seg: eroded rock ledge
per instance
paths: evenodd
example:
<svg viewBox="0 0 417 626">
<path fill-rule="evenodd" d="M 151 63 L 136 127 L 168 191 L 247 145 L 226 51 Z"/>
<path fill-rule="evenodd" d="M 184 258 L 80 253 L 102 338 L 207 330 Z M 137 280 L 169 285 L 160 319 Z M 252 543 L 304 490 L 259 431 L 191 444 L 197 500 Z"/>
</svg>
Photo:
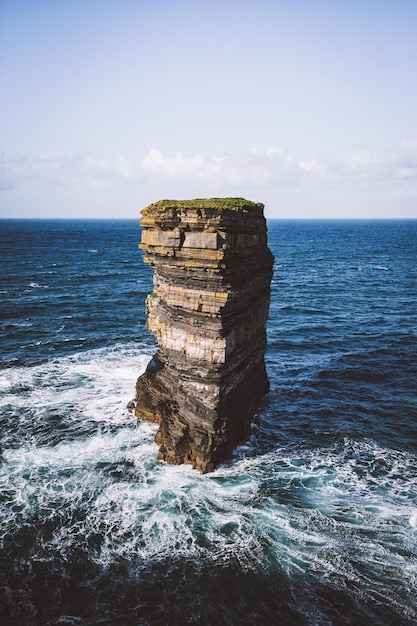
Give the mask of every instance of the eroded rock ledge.
<svg viewBox="0 0 417 626">
<path fill-rule="evenodd" d="M 247 439 L 252 418 L 269 387 L 264 361 L 266 346 L 266 324 L 269 308 L 273 257 L 267 246 L 267 230 L 262 205 L 239 198 L 185 200 L 183 201 L 162 200 L 143 209 L 141 223 L 144 228 L 140 247 L 147 252 L 144 258 L 154 269 L 154 291 L 147 297 L 148 328 L 155 335 L 159 348 L 144 374 L 137 380 L 134 412 L 136 416 L 160 424 L 155 440 L 160 447 L 158 457 L 172 464 L 189 463 L 203 473 L 211 471 L 220 463 L 231 456 L 235 446 Z"/>
</svg>

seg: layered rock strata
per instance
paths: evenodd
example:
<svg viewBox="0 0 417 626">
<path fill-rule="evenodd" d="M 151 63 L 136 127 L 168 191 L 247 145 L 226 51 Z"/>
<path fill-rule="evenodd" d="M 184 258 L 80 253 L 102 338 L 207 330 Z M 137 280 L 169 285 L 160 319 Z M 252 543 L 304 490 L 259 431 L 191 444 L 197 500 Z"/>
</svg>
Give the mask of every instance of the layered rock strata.
<svg viewBox="0 0 417 626">
<path fill-rule="evenodd" d="M 142 210 L 141 224 L 143 229 L 140 247 L 146 252 L 144 260 L 154 268 L 154 291 L 147 298 L 148 329 L 156 336 L 159 349 L 136 384 L 136 398 L 132 409 L 136 416 L 160 424 L 154 441 L 160 446 L 158 458 L 172 464 L 189 463 L 203 473 L 213 470 L 220 463 L 231 456 L 235 446 L 247 439 L 252 418 L 269 387 L 264 360 L 266 345 L 266 324 L 269 308 L 273 257 L 267 246 L 267 230 L 262 205 L 239 198 L 183 201 L 160 200 Z"/>
</svg>

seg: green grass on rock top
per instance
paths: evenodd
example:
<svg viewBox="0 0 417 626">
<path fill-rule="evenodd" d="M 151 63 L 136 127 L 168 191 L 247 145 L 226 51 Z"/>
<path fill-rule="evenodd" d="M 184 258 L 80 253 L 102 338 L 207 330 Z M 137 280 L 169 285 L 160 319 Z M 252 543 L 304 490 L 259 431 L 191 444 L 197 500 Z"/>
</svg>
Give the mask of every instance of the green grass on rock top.
<svg viewBox="0 0 417 626">
<path fill-rule="evenodd" d="M 251 208 L 259 210 L 264 208 L 263 204 L 250 201 L 243 198 L 202 198 L 204 199 L 180 200 L 171 200 L 167 199 L 161 200 L 150 205 L 143 210 L 145 212 L 155 210 L 198 208 L 203 209 L 218 209 L 239 210 L 243 209 L 250 210 Z"/>
</svg>

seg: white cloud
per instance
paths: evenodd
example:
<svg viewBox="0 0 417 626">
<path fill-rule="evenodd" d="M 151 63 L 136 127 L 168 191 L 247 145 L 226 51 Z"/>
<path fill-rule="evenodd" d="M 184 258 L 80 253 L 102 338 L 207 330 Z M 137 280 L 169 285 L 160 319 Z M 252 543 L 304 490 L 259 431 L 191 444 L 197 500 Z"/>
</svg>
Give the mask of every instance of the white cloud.
<svg viewBox="0 0 417 626">
<path fill-rule="evenodd" d="M 126 205 L 140 204 L 143 199 L 151 201 L 160 197 L 190 197 L 194 195 L 255 195 L 261 199 L 285 197 L 287 206 L 291 197 L 298 198 L 298 207 L 302 198 L 321 197 L 325 203 L 336 194 L 343 195 L 360 194 L 369 198 L 371 194 L 383 198 L 392 197 L 395 217 L 395 198 L 401 198 L 409 203 L 407 211 L 414 210 L 412 202 L 417 195 L 417 142 L 403 141 L 377 152 L 362 149 L 347 155 L 323 155 L 314 159 L 300 158 L 287 150 L 273 147 L 265 149 L 253 148 L 242 151 L 218 152 L 205 157 L 199 154 L 188 156 L 179 152 L 172 157 L 152 148 L 139 163 L 122 156 L 113 159 L 81 153 L 70 156 L 29 156 L 17 158 L 3 158 L 0 164 L 0 189 L 13 194 L 19 188 L 31 189 L 35 193 L 62 189 L 68 197 L 73 193 L 81 196 L 112 199 L 114 205 L 123 196 Z"/>
<path fill-rule="evenodd" d="M 198 174 L 204 166 L 204 161 L 200 156 L 188 157 L 179 152 L 173 157 L 164 156 L 158 149 L 151 149 L 143 160 L 142 165 L 143 171 L 151 177 L 155 177 L 164 176 L 173 178 L 178 177 L 184 178 Z"/>
<path fill-rule="evenodd" d="M 215 153 L 204 160 L 199 154 L 189 158 L 179 153 L 173 157 L 169 157 L 154 149 L 147 154 L 142 163 L 143 172 L 155 179 L 162 181 L 166 178 L 180 178 L 195 182 L 204 182 L 210 185 L 237 189 L 241 187 L 259 189 L 291 190 L 297 192 L 301 190 L 318 191 L 328 190 L 353 191 L 373 190 L 380 187 L 389 188 L 394 191 L 405 181 L 414 184 L 417 192 L 417 142 L 402 142 L 377 153 L 361 150 L 346 156 L 329 155 L 313 160 L 299 159 L 285 150 L 274 148 L 263 149 L 253 148 L 240 152 L 227 152 Z"/>
<path fill-rule="evenodd" d="M 197 182 L 203 182 L 213 186 L 219 186 L 236 187 L 249 185 L 257 188 L 293 185 L 302 177 L 302 170 L 293 157 L 280 150 L 273 148 L 262 150 L 258 148 L 252 148 L 242 152 L 223 152 L 215 153 L 205 159 L 199 155 L 187 157 L 178 152 L 174 157 L 167 156 L 155 149 L 150 150 L 142 162 L 143 171 L 153 180 L 166 177 L 173 178 L 191 179 Z"/>
<path fill-rule="evenodd" d="M 4 177 L 14 188 L 21 185 L 48 186 L 57 186 L 69 191 L 76 190 L 85 190 L 98 191 L 107 189 L 116 183 L 136 177 L 134 167 L 126 158 L 120 156 L 114 163 L 103 157 L 79 153 L 71 156 L 49 156 L 45 155 L 20 157 L 4 159 L 3 169 L 5 173 Z"/>
<path fill-rule="evenodd" d="M 367 150 L 361 150 L 346 156 L 330 157 L 317 163 L 311 171 L 319 173 L 318 180 L 329 185 L 336 186 L 345 189 L 350 186 L 353 191 L 367 189 L 384 188 L 394 190 L 400 185 L 402 180 L 414 181 L 417 191 L 417 142 L 409 142 L 404 141 L 388 147 L 379 152 L 371 152 Z"/>
</svg>

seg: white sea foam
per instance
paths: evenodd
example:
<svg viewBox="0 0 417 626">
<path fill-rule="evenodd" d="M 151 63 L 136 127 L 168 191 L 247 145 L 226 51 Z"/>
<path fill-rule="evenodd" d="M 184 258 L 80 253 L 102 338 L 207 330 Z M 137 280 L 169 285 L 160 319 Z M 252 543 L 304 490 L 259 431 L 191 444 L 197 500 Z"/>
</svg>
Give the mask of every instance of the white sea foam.
<svg viewBox="0 0 417 626">
<path fill-rule="evenodd" d="M 387 574 L 411 592 L 415 589 L 415 567 L 405 553 L 415 551 L 415 541 L 408 539 L 404 513 L 415 511 L 405 499 L 401 506 L 381 494 L 378 508 L 371 509 L 378 499 L 371 486 L 364 481 L 358 494 L 354 468 L 348 460 L 321 451 L 302 457 L 283 450 L 257 458 L 244 458 L 221 468 L 211 475 L 202 476 L 188 467 L 172 467 L 156 461 L 156 447 L 153 441 L 155 426 L 143 422 L 136 428 L 123 427 L 117 433 L 97 434 L 85 441 L 64 443 L 54 447 L 7 451 L 5 467 L 1 474 L 3 494 L 14 492 L 14 505 L 3 518 L 3 532 L 9 531 L 17 516 L 29 518 L 41 510 L 44 517 L 57 523 L 48 548 L 61 552 L 63 557 L 86 537 L 97 536 L 101 538 L 91 557 L 104 568 L 121 558 L 140 564 L 152 560 L 176 556 L 183 558 L 206 559 L 223 563 L 238 561 L 241 569 L 279 567 L 291 575 L 308 571 L 318 577 L 331 579 L 336 586 L 350 584 L 366 593 L 369 568 L 373 568 L 372 577 L 382 581 Z M 397 601 L 395 585 L 391 593 L 393 601 Z M 291 501 L 284 496 L 292 489 Z M 76 513 L 85 510 L 81 521 Z"/>
<path fill-rule="evenodd" d="M 204 477 L 187 466 L 173 467 L 157 461 L 154 441 L 156 425 L 136 421 L 124 408 L 133 395 L 135 381 L 150 357 L 138 347 L 117 346 L 113 349 L 100 349 L 83 352 L 28 368 L 9 368 L 0 381 L 3 401 L 23 410 L 29 402 L 40 411 L 53 407 L 71 407 L 80 419 L 103 421 L 113 428 L 92 430 L 81 438 L 52 445 L 28 445 L 4 451 L 0 474 L 0 491 L 5 495 L 0 507 L 0 533 L 3 538 L 18 525 L 48 522 L 53 529 L 50 536 L 34 539 L 34 554 L 57 553 L 64 559 L 83 542 L 93 540 L 90 558 L 104 567 L 124 558 L 139 568 L 151 560 L 179 557 L 223 563 L 239 562 L 239 569 L 282 569 L 291 576 L 306 573 L 341 587 L 348 585 L 365 595 L 391 577 L 390 602 L 405 605 L 401 597 L 416 592 L 417 533 L 409 530 L 417 527 L 415 483 L 417 478 L 416 455 L 381 448 L 371 441 L 355 442 L 347 438 L 344 443 L 321 449 L 280 448 L 261 456 L 253 456 L 250 443 L 239 449 L 235 459 Z M 14 394 L 19 385 L 26 385 L 24 393 Z M 41 525 L 34 536 L 42 537 Z"/>
<path fill-rule="evenodd" d="M 144 370 L 151 356 L 139 348 L 127 348 L 116 346 L 112 349 L 104 348 L 77 353 L 70 356 L 54 359 L 32 367 L 16 367 L 3 371 L 0 381 L 0 407 L 11 404 L 17 409 L 30 405 L 38 410 L 71 406 L 90 419 L 110 420 L 125 419 L 125 408 L 127 403 L 134 395 L 134 387 L 136 379 Z M 29 392 L 29 396 L 16 394 L 21 388 Z"/>
<path fill-rule="evenodd" d="M 33 289 L 47 289 L 49 288 L 48 285 L 43 285 L 36 282 L 30 282 L 28 286 L 29 287 Z"/>
<path fill-rule="evenodd" d="M 417 510 L 413 512 L 412 513 L 410 517 L 409 520 L 410 525 L 415 529 L 417 529 Z"/>
<path fill-rule="evenodd" d="M 383 581 L 388 574 L 395 583 L 390 592 L 392 602 L 399 602 L 398 584 L 410 593 L 415 592 L 416 570 L 407 555 L 417 548 L 408 535 L 405 522 L 416 512 L 405 497 L 401 505 L 390 495 L 378 494 L 375 486 L 364 477 L 360 479 L 351 460 L 340 455 L 321 450 L 301 455 L 282 450 L 256 458 L 244 458 L 226 465 L 210 475 L 202 476 L 188 467 L 172 467 L 156 461 L 156 447 L 153 441 L 155 426 L 142 422 L 137 428 L 122 427 L 117 433 L 97 434 L 84 441 L 61 444 L 52 448 L 21 449 L 6 452 L 6 463 L 1 475 L 3 493 L 14 493 L 14 507 L 3 518 L 3 529 L 6 533 L 17 518 L 28 517 L 41 510 L 44 518 L 55 522 L 55 531 L 49 541 L 49 549 L 62 553 L 62 558 L 87 537 L 101 537 L 90 557 L 105 568 L 121 558 L 140 566 L 150 560 L 176 557 L 209 560 L 220 563 L 237 562 L 242 569 L 277 567 L 293 575 L 307 571 L 321 579 L 330 579 L 335 586 L 358 588 L 366 596 L 371 567 L 373 579 Z M 370 449 L 364 446 L 361 453 L 368 454 Z M 81 521 L 76 513 L 85 510 Z"/>
</svg>

